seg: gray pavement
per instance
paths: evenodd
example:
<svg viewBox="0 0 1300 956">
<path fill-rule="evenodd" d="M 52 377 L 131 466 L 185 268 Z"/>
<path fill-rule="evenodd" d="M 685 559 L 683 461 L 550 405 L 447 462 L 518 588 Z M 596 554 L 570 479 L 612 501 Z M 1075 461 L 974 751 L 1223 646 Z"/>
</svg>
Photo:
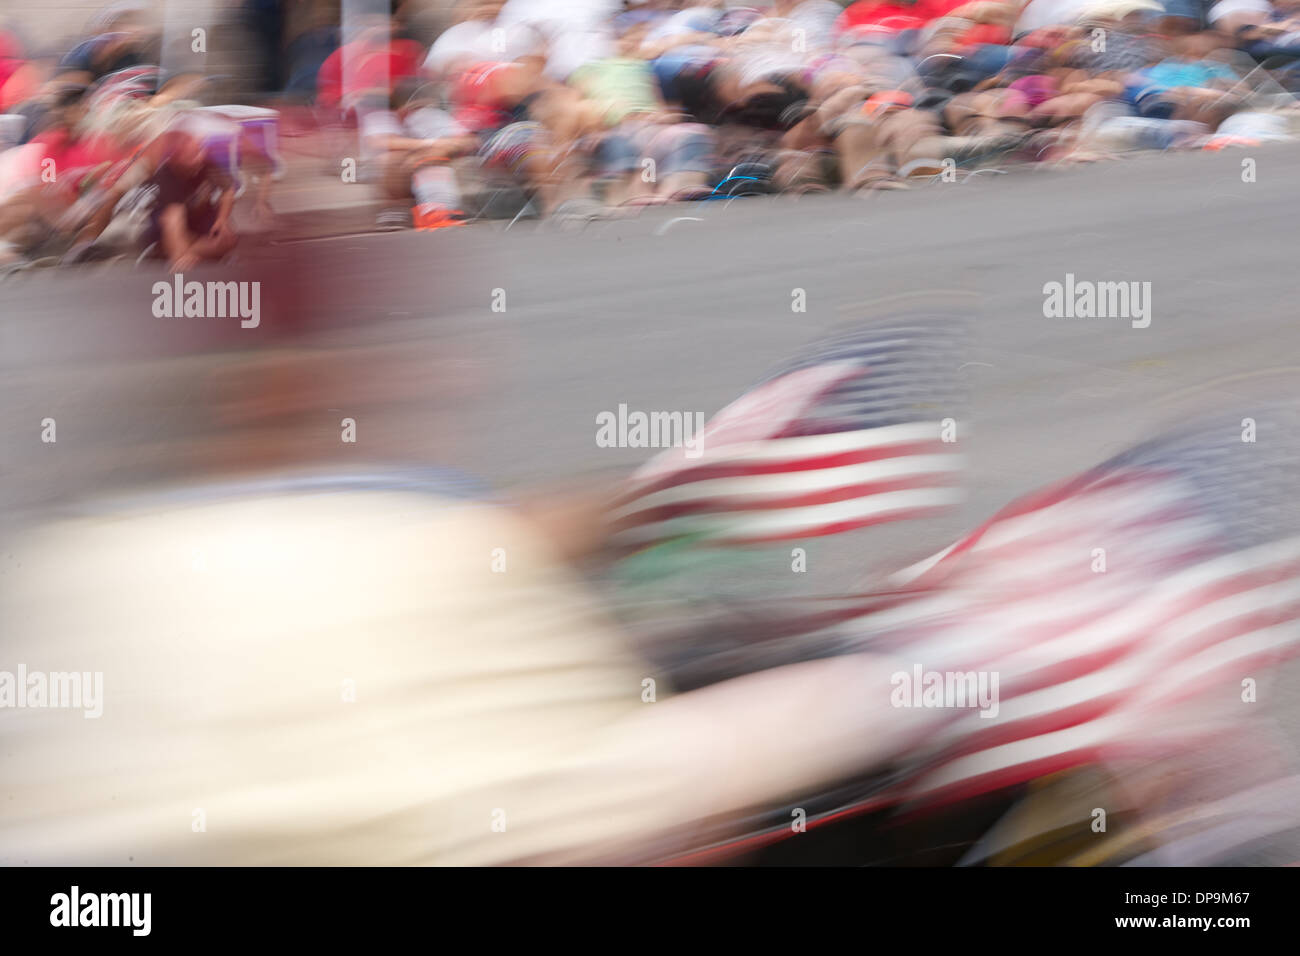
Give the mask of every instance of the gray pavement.
<svg viewBox="0 0 1300 956">
<path fill-rule="evenodd" d="M 441 321 L 493 340 L 499 378 L 476 405 L 483 427 L 463 453 L 466 464 L 509 485 L 636 464 L 643 452 L 595 447 L 595 414 L 625 401 L 631 408 L 714 412 L 801 344 L 867 311 L 866 304 L 883 297 L 942 289 L 966 290 L 977 295 L 976 325 L 963 375 L 969 386 L 970 503 L 950 521 L 863 533 L 854 547 L 925 553 L 1019 493 L 1100 460 L 1190 411 L 1220 409 L 1296 392 L 1300 335 L 1295 314 L 1296 271 L 1289 230 L 1300 189 L 1293 172 L 1300 148 L 1287 146 L 1243 153 L 1148 156 L 1063 171 L 1031 170 L 855 200 L 834 196 L 698 204 L 651 211 L 633 221 L 594 224 L 570 234 L 540 224 L 496 225 L 384 240 L 387 276 L 428 264 Z M 1147 329 L 1116 319 L 1051 319 L 1043 317 L 1043 286 L 1069 273 L 1081 279 L 1151 282 L 1153 319 Z M 807 313 L 791 313 L 791 289 L 807 290 Z M 492 288 L 507 290 L 506 313 L 489 310 Z M 1257 182 L 1241 181 L 1244 158 L 1256 160 Z"/>
<path fill-rule="evenodd" d="M 431 453 L 509 490 L 579 475 L 619 475 L 645 458 L 643 450 L 597 448 L 594 417 L 623 403 L 638 409 L 715 412 L 799 346 L 864 313 L 874 299 L 952 288 L 977 295 L 975 330 L 961 374 L 972 396 L 961 427 L 970 458 L 970 501 L 949 519 L 871 531 L 819 543 L 827 564 L 856 570 L 878 554 L 889 563 L 929 553 L 1019 493 L 1098 461 L 1192 408 L 1227 409 L 1232 395 L 1254 400 L 1295 390 L 1300 342 L 1294 307 L 1297 271 L 1290 231 L 1300 192 L 1295 173 L 1300 145 L 1207 154 L 1151 155 L 1067 170 L 1028 169 L 860 199 L 831 196 L 686 204 L 570 231 L 534 221 L 483 224 L 429 233 L 362 235 L 299 244 L 297 251 L 330 309 L 364 318 L 423 317 L 447 336 L 454 373 L 472 382 L 448 408 L 459 438 Z M 39 275 L 0 285 L 0 308 L 57 321 L 93 302 L 100 322 L 156 323 L 144 307 L 153 273 L 94 269 Z M 1152 324 L 1139 330 L 1122 319 L 1051 319 L 1043 317 L 1043 286 L 1070 273 L 1083 280 L 1151 282 Z M 790 311 L 793 288 L 807 290 L 807 313 Z M 1257 182 L 1242 182 L 1241 163 L 1249 157 L 1257 162 Z M 506 292 L 506 312 L 491 310 L 494 288 Z"/>
<path fill-rule="evenodd" d="M 1192 412 L 1222 413 L 1224 429 L 1237 430 L 1242 409 L 1296 393 L 1300 367 L 1294 224 L 1300 205 L 1300 144 L 1247 151 L 1141 157 L 1067 170 L 1030 169 L 861 199 L 821 196 L 682 205 L 568 232 L 539 222 L 491 223 L 427 233 L 352 236 L 296 244 L 304 309 L 323 309 L 360 321 L 402 318 L 429 323 L 446 341 L 445 360 L 427 373 L 452 427 L 409 437 L 433 458 L 476 473 L 507 493 L 571 479 L 616 478 L 646 458 L 643 450 L 599 448 L 595 441 L 597 413 L 618 408 L 715 412 L 795 349 L 866 312 L 875 299 L 907 293 L 962 289 L 977 296 L 973 335 L 961 370 L 972 397 L 959 425 L 970 463 L 968 503 L 947 517 L 808 541 L 808 574 L 791 575 L 788 548 L 771 548 L 714 569 L 720 587 L 750 592 L 838 592 L 873 567 L 897 566 L 935 552 L 1014 497 L 1092 464 Z M 10 368 L 23 366 L 23 323 L 63 324 L 72 343 L 90 327 L 153 335 L 148 292 L 159 273 L 102 267 L 35 275 L 0 284 L 0 336 Z M 1151 282 L 1151 326 L 1139 330 L 1123 319 L 1046 319 L 1043 286 L 1069 274 L 1087 280 Z M 1298 420 L 1260 420 L 1260 442 L 1300 427 Z M 1300 723 L 1300 694 L 1284 690 L 1286 713 Z M 807 313 L 790 311 L 794 288 L 806 290 Z M 1242 182 L 1242 160 L 1257 162 L 1257 182 Z M 506 311 L 491 310 L 496 289 L 505 290 Z"/>
</svg>

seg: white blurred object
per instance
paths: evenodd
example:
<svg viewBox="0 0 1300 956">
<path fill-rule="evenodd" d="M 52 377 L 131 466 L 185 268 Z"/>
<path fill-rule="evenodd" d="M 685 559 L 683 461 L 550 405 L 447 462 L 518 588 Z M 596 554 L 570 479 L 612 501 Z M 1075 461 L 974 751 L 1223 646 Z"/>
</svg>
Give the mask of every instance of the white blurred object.
<svg viewBox="0 0 1300 956">
<path fill-rule="evenodd" d="M 1021 13 L 1014 30 L 1017 34 L 1052 26 L 1071 25 L 1085 17 L 1094 17 L 1110 19 L 1121 19 L 1129 14 L 1144 11 L 1163 12 L 1164 6 L 1154 0 L 1032 0 Z"/>
<path fill-rule="evenodd" d="M 1257 13 L 1266 17 L 1270 16 L 1273 10 L 1272 4 L 1266 0 L 1221 0 L 1210 8 L 1207 14 L 1207 18 L 1210 23 L 1214 23 L 1223 18 L 1231 15 L 1243 13 Z"/>
<path fill-rule="evenodd" d="M 1290 140 L 1293 136 L 1288 118 L 1280 114 L 1250 111 L 1235 114 L 1222 121 L 1218 128 L 1217 135 L 1243 138 L 1262 142 Z"/>
<path fill-rule="evenodd" d="M 458 23 L 442 33 L 432 45 L 423 65 L 427 72 L 435 74 L 448 74 L 477 63 L 490 62 L 511 62 L 525 56 L 543 52 L 543 38 L 534 27 L 524 23 L 506 24 L 499 22 L 473 20 Z"/>
<path fill-rule="evenodd" d="M 27 118 L 19 114 L 0 114 L 0 151 L 17 146 L 22 138 L 22 134 L 27 122 Z"/>
</svg>

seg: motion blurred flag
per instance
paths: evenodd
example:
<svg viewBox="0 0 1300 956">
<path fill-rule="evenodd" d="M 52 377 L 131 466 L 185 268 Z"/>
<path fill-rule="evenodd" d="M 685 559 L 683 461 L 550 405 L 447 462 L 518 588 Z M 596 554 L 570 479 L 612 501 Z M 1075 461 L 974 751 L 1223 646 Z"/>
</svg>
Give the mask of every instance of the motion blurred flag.
<svg viewBox="0 0 1300 956">
<path fill-rule="evenodd" d="M 1267 751 L 1260 711 L 1246 703 L 1247 685 L 1266 687 L 1278 664 L 1300 654 L 1300 519 L 1293 489 L 1297 466 L 1296 443 L 1276 429 L 1268 446 L 1242 443 L 1231 415 L 1137 447 L 1087 472 L 1013 503 L 943 552 L 892 575 L 883 588 L 807 614 L 803 631 L 787 623 L 782 640 L 818 647 L 821 653 L 888 653 L 900 662 L 895 706 L 942 706 L 944 719 L 928 740 L 885 774 L 828 799 L 808 815 L 808 825 L 900 805 L 914 810 L 947 805 L 1068 770 L 1100 765 L 1123 779 L 1125 768 L 1223 766 L 1243 753 Z M 723 855 L 784 836 L 786 818 L 737 840 L 723 841 L 706 851 Z M 1263 778 L 1285 758 L 1275 754 L 1258 760 Z M 1260 780 L 1224 780 L 1222 790 L 1246 789 Z M 1300 824 L 1300 812 L 1277 818 L 1280 830 Z"/>
<path fill-rule="evenodd" d="M 1300 648 L 1300 544 L 1285 487 L 1296 466 L 1288 449 L 1259 450 L 1241 442 L 1234 428 L 1196 429 L 1136 449 L 1077 478 L 1013 505 L 946 552 L 894 578 L 918 595 L 908 606 L 859 619 L 876 647 L 888 647 L 932 671 L 997 674 L 1000 698 L 995 718 L 956 709 L 949 727 L 919 755 L 903 792 L 910 797 L 957 799 L 1079 765 L 1114 760 L 1147 760 L 1220 744 L 1230 746 L 1248 714 L 1241 702 L 1242 679 L 1257 679 Z"/>
<path fill-rule="evenodd" d="M 960 501 L 955 387 L 961 326 L 949 316 L 914 314 L 821 342 L 717 414 L 704 428 L 694 455 L 679 446 L 661 453 L 632 477 L 614 512 L 615 540 L 631 548 L 682 538 L 719 545 L 742 545 L 826 535 L 884 522 L 934 514 Z"/>
</svg>

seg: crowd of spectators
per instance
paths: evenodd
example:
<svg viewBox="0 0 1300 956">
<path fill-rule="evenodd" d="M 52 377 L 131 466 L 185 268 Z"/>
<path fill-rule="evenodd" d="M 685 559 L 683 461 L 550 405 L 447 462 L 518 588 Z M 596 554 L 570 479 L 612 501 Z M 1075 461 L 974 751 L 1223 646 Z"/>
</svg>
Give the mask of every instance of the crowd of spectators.
<svg viewBox="0 0 1300 956">
<path fill-rule="evenodd" d="M 300 64 L 268 72 L 282 88 L 262 91 L 261 106 L 307 101 L 313 119 L 357 136 L 358 175 L 391 204 L 398 222 L 436 228 L 487 212 L 485 197 L 506 196 L 505 211 L 600 216 L 630 205 L 809 190 L 877 191 L 1014 163 L 1091 161 L 1142 149 L 1212 149 L 1289 138 L 1296 127 L 1296 90 L 1300 88 L 1300 0 L 856 0 L 777 0 L 753 6 L 679 0 L 463 0 L 430 45 L 416 39 L 400 2 L 390 15 L 357 16 L 344 23 L 346 42 L 320 54 L 307 80 Z M 234 240 L 225 193 L 254 181 L 253 202 L 264 215 L 275 154 L 249 132 L 277 113 L 205 102 L 205 75 L 160 71 L 156 35 L 131 7 L 102 19 L 56 64 L 27 55 L 14 34 L 0 32 L 0 260 L 53 250 L 76 257 L 98 249 L 115 220 L 133 221 L 132 243 L 174 263 L 227 254 Z"/>
<path fill-rule="evenodd" d="M 385 191 L 436 207 L 452 202 L 445 174 L 422 196 L 421 171 L 469 154 L 477 170 L 504 170 L 546 214 L 576 202 L 607 210 L 628 204 L 794 190 L 903 188 L 918 177 L 937 178 L 991 163 L 1089 161 L 1138 149 L 1215 148 L 1288 138 L 1293 128 L 1300 26 L 1287 2 L 1170 0 L 919 0 L 913 2 L 777 0 L 763 7 L 671 2 L 619 3 L 607 0 L 469 0 L 458 7 L 459 20 L 435 39 L 427 52 L 384 25 L 359 37 L 350 55 L 373 70 L 358 70 L 349 86 L 327 60 L 318 80 L 322 103 L 356 115 Z M 382 97 L 375 88 L 376 72 L 388 78 Z"/>
</svg>

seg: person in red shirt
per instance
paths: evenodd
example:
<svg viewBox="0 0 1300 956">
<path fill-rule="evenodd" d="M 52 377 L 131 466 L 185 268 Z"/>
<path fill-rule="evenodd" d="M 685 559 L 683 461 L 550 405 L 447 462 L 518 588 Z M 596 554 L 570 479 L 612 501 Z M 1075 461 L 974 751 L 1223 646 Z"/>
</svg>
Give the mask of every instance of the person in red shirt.
<svg viewBox="0 0 1300 956">
<path fill-rule="evenodd" d="M 95 182 L 98 177 L 122 157 L 122 152 L 107 134 L 79 134 L 74 128 L 61 124 L 45 130 L 33 137 L 31 141 L 44 147 L 46 164 L 53 178 L 46 181 L 74 193 L 80 193 Z"/>
<path fill-rule="evenodd" d="M 932 20 L 945 15 L 948 11 L 962 4 L 967 0 L 913 0 L 859 0 L 846 8 L 837 21 L 835 29 L 840 33 L 864 27 L 881 27 L 896 31 L 919 28 Z"/>
<path fill-rule="evenodd" d="M 41 82 L 41 72 L 39 68 L 26 59 L 22 46 L 12 32 L 0 28 L 0 113 L 7 112 L 36 94 Z"/>
<path fill-rule="evenodd" d="M 108 215 L 120 194 L 107 187 L 112 169 L 126 156 L 122 147 L 108 133 L 88 134 L 80 129 L 86 112 L 84 87 L 70 86 L 56 91 L 42 129 L 30 139 L 31 161 L 34 165 L 32 185 L 9 196 L 0 208 L 0 238 L 15 241 L 21 246 L 40 245 L 53 238 L 88 242 L 107 225 Z"/>
<path fill-rule="evenodd" d="M 378 18 L 359 33 L 356 39 L 334 51 L 322 64 L 317 75 L 317 101 L 319 105 L 336 108 L 346 112 L 354 108 L 359 97 L 381 91 L 390 96 L 399 80 L 418 75 L 423 49 L 415 41 L 393 38 L 394 26 L 386 17 Z M 352 75 L 345 78 L 343 72 L 345 58 L 354 58 L 355 67 Z"/>
</svg>

